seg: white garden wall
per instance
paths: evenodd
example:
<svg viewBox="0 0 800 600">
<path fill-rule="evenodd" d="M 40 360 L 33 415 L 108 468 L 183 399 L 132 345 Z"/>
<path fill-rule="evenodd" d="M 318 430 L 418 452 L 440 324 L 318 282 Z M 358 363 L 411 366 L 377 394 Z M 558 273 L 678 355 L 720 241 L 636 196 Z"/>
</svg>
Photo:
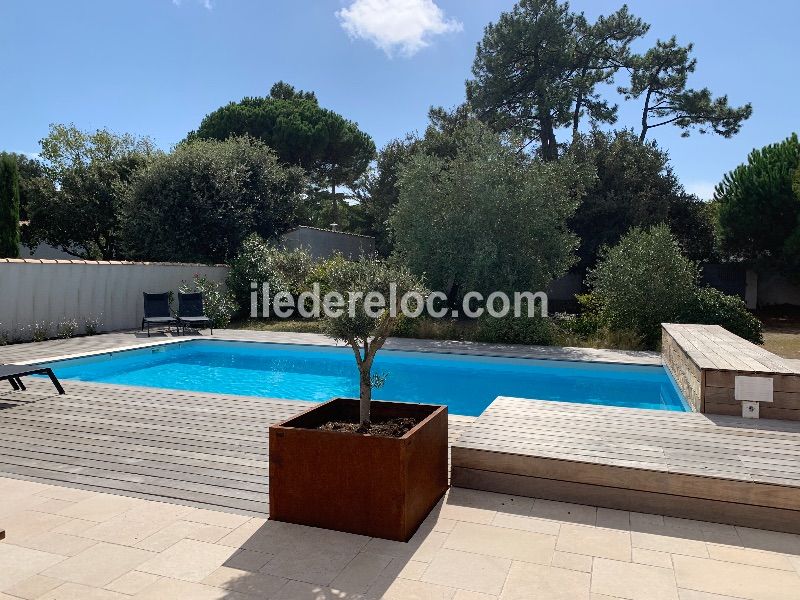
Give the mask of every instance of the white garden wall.
<svg viewBox="0 0 800 600">
<path fill-rule="evenodd" d="M 77 319 L 81 333 L 84 319 L 97 317 L 101 320 L 103 331 L 140 327 L 143 308 L 142 292 L 177 292 L 183 281 L 191 282 L 196 274 L 201 274 L 212 280 L 224 282 L 229 268 L 223 265 L 209 266 L 194 264 L 111 262 L 72 260 L 0 259 L 0 329 L 18 335 L 34 322 L 58 322 L 67 318 Z"/>
</svg>

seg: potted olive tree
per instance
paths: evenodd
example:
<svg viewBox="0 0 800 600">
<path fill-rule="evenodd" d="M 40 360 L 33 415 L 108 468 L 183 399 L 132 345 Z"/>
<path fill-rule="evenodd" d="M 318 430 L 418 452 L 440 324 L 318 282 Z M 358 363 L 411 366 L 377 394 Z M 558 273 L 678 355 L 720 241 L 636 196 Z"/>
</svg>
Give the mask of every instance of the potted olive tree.
<svg viewBox="0 0 800 600">
<path fill-rule="evenodd" d="M 422 292 L 422 284 L 405 269 L 392 267 L 378 259 L 364 258 L 356 262 L 337 259 L 327 262 L 320 276 L 321 294 L 339 293 L 345 300 L 343 311 L 323 317 L 325 331 L 329 336 L 348 345 L 354 354 L 359 384 L 359 399 L 336 398 L 270 428 L 270 519 L 278 520 L 403 541 L 407 541 L 447 489 L 447 406 L 371 400 L 372 390 L 377 380 L 372 370 L 375 357 L 401 318 L 400 301 L 407 292 Z"/>
</svg>

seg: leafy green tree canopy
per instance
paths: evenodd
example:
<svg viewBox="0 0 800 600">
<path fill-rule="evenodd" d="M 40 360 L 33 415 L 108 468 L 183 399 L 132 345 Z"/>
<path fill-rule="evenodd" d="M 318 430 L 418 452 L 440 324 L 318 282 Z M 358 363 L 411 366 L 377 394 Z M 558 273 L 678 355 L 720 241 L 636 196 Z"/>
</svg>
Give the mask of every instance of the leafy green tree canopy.
<svg viewBox="0 0 800 600">
<path fill-rule="evenodd" d="M 693 260 L 708 260 L 713 253 L 714 241 L 713 226 L 706 204 L 684 190 L 671 168 L 668 155 L 654 141 L 641 142 L 633 131 L 622 130 L 609 133 L 594 129 L 589 133 L 575 138 L 569 154 L 575 159 L 593 165 L 597 174 L 570 223 L 572 230 L 580 237 L 579 255 L 581 268 L 594 266 L 601 246 L 616 244 L 631 227 L 646 227 L 666 222 L 686 252 Z"/>
<path fill-rule="evenodd" d="M 781 269 L 790 274 L 797 274 L 800 270 L 800 188 L 797 180 L 800 167 L 800 142 L 796 133 L 783 141 L 754 150 L 748 156 L 747 163 L 739 166 L 725 176 L 715 190 L 719 233 L 722 251 L 732 258 L 752 261 Z"/>
<path fill-rule="evenodd" d="M 229 137 L 247 135 L 261 140 L 275 151 L 280 161 L 290 165 L 299 166 L 308 171 L 318 184 L 330 187 L 334 195 L 334 213 L 337 206 L 335 192 L 336 186 L 352 184 L 366 169 L 375 154 L 375 146 L 370 136 L 359 129 L 357 124 L 330 110 L 320 107 L 316 96 L 311 92 L 298 91 L 285 82 L 277 82 L 266 97 L 247 97 L 239 102 L 233 102 L 212 112 L 203 119 L 197 130 L 189 134 L 188 139 L 212 139 L 223 140 Z"/>
<path fill-rule="evenodd" d="M 305 186 L 304 174 L 300 168 L 281 166 L 272 150 L 259 140 L 247 137 L 235 137 L 223 141 L 211 140 L 197 140 L 179 145 L 172 153 L 156 157 L 135 179 L 126 197 L 122 210 L 123 237 L 128 256 L 137 259 L 192 262 L 224 262 L 233 257 L 245 238 L 254 232 L 266 239 L 273 239 L 295 225 Z"/>
<path fill-rule="evenodd" d="M 730 107 L 727 96 L 714 97 L 708 88 L 697 90 L 688 88 L 688 76 L 695 71 L 697 60 L 691 56 L 693 45 L 679 46 L 674 36 L 668 41 L 658 40 L 655 46 L 642 55 L 634 57 L 631 63 L 631 85 L 618 88 L 626 99 L 643 98 L 640 139 L 644 140 L 650 129 L 671 124 L 680 128 L 682 137 L 689 137 L 691 129 L 697 129 L 699 133 L 713 132 L 728 138 L 738 133 L 743 122 L 752 115 L 752 106 L 748 103 L 740 107 Z"/>
<path fill-rule="evenodd" d="M 424 276 L 432 288 L 449 292 L 452 298 L 471 290 L 487 293 L 498 290 L 511 292 L 542 289 L 574 264 L 577 239 L 566 224 L 577 207 L 582 189 L 592 175 L 586 168 L 567 159 L 554 163 L 544 163 L 517 152 L 479 121 L 471 120 L 454 131 L 456 151 L 453 157 L 443 157 L 423 151 L 414 154 L 403 170 L 400 180 L 400 199 L 390 220 L 396 251 L 414 273 Z"/>
<path fill-rule="evenodd" d="M 40 142 L 43 176 L 37 179 L 35 189 L 28 199 L 27 211 L 30 224 L 23 231 L 24 242 L 33 248 L 44 242 L 80 258 L 111 260 L 120 258 L 119 229 L 119 205 L 134 174 L 156 154 L 152 142 L 147 138 L 139 138 L 130 134 L 117 134 L 105 129 L 89 132 L 81 131 L 73 125 L 53 124 L 49 134 Z"/>
<path fill-rule="evenodd" d="M 0 153 L 0 258 L 15 258 L 19 256 L 20 231 L 19 216 L 20 190 L 19 185 L 19 173 L 16 158 L 10 154 Z"/>
</svg>

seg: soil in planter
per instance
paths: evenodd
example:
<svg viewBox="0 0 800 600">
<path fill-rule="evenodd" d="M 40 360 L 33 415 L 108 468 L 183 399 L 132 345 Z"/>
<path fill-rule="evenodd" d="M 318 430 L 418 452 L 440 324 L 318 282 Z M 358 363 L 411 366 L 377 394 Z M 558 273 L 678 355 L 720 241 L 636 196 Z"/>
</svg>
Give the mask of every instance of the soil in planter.
<svg viewBox="0 0 800 600">
<path fill-rule="evenodd" d="M 361 423 L 340 421 L 329 421 L 319 426 L 318 429 L 329 431 L 337 431 L 383 437 L 391 437 L 398 438 L 404 435 L 421 421 L 418 419 L 407 417 L 399 417 L 383 421 L 373 422 L 368 426 L 363 426 Z"/>
</svg>

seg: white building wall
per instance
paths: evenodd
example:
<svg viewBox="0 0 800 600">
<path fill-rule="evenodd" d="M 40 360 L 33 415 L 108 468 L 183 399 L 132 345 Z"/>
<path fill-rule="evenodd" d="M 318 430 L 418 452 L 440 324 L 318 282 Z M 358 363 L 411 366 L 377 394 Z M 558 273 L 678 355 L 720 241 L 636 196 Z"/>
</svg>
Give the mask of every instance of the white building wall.
<svg viewBox="0 0 800 600">
<path fill-rule="evenodd" d="M 229 268 L 223 265 L 211 266 L 195 264 L 107 262 L 70 260 L 0 259 L 0 329 L 17 335 L 34 322 L 51 322 L 55 324 L 62 320 L 72 318 L 77 320 L 81 332 L 85 318 L 99 318 L 104 331 L 134 328 L 140 326 L 143 309 L 142 292 L 154 293 L 171 291 L 176 294 L 182 282 L 192 282 L 196 273 L 213 281 L 224 282 Z"/>
</svg>

